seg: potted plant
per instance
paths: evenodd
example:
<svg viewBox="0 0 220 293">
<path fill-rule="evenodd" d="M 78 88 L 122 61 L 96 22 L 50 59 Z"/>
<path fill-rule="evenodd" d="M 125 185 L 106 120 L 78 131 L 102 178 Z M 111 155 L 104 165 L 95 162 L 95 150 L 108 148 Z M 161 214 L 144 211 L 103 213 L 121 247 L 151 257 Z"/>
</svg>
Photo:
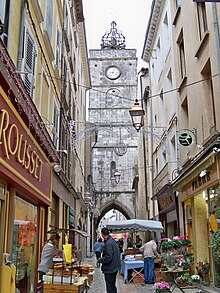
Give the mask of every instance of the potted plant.
<svg viewBox="0 0 220 293">
<path fill-rule="evenodd" d="M 170 293 L 171 291 L 170 292 L 170 287 L 169 283 L 165 282 L 166 281 L 163 281 L 155 283 L 153 287 L 154 291 L 154 293 Z"/>
<path fill-rule="evenodd" d="M 176 280 L 177 284 L 181 287 L 185 287 L 186 285 L 186 281 L 187 281 L 185 277 L 183 276 L 185 275 L 182 275 L 176 278 Z"/>
<path fill-rule="evenodd" d="M 201 261 L 197 262 L 196 267 L 197 270 L 199 275 L 201 276 L 203 284 L 207 286 L 210 285 L 210 279 L 209 277 L 210 265 L 206 258 L 203 262 Z"/>
<path fill-rule="evenodd" d="M 201 279 L 199 275 L 194 274 L 194 276 L 193 274 L 190 278 L 193 283 L 200 283 Z"/>
<path fill-rule="evenodd" d="M 161 271 L 167 271 L 168 269 L 168 265 L 166 263 L 162 263 L 161 265 L 161 269 L 160 267 Z"/>
<path fill-rule="evenodd" d="M 208 274 L 210 270 L 210 265 L 208 261 L 207 260 L 206 258 L 203 262 L 201 261 L 197 262 L 196 267 L 197 270 L 199 274 Z"/>
</svg>

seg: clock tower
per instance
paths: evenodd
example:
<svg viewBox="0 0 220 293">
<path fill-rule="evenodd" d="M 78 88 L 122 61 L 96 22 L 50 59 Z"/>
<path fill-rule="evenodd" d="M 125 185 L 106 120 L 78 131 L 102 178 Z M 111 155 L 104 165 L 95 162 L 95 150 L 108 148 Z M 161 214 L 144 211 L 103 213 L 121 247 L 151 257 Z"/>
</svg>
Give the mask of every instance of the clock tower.
<svg viewBox="0 0 220 293">
<path fill-rule="evenodd" d="M 116 28 L 116 24 L 113 20 L 110 30 L 106 31 L 101 40 L 101 49 L 89 50 L 90 55 L 89 62 L 92 88 L 89 92 L 89 110 L 88 108 L 89 120 L 96 126 L 98 137 L 97 142 L 92 149 L 92 182 L 93 198 L 95 209 L 94 214 L 98 223 L 108 210 L 114 209 L 118 210 L 128 218 L 134 218 L 136 205 L 135 198 L 135 192 L 132 188 L 134 178 L 137 177 L 138 158 L 137 143 L 137 133 L 131 123 L 129 112 L 137 96 L 137 58 L 135 49 L 126 49 L 125 36 Z M 115 180 L 115 172 L 119 172 L 120 176 L 120 181 Z"/>
</svg>

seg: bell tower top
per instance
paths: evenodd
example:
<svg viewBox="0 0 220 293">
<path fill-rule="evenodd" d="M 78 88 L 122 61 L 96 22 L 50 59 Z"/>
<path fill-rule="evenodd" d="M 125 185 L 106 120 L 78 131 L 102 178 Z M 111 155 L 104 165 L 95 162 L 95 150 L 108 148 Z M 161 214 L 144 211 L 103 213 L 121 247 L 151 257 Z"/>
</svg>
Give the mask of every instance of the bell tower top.
<svg viewBox="0 0 220 293">
<path fill-rule="evenodd" d="M 126 46 L 125 38 L 121 31 L 117 30 L 116 26 L 117 26 L 116 22 L 114 21 L 112 21 L 110 30 L 107 30 L 101 40 L 101 49 L 124 49 Z"/>
</svg>

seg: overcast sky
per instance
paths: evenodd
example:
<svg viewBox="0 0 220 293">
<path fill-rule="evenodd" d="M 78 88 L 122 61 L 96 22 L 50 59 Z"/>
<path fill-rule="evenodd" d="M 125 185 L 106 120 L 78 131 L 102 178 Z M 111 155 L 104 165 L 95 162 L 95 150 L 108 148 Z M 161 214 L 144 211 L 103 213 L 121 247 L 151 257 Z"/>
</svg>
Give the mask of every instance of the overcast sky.
<svg viewBox="0 0 220 293">
<path fill-rule="evenodd" d="M 113 20 L 117 23 L 117 29 L 120 30 L 125 37 L 126 41 L 126 49 L 137 49 L 138 65 L 138 72 L 145 63 L 141 59 L 146 31 L 149 17 L 152 0 L 135 0 L 137 1 L 129 0 L 83 0 L 83 7 L 86 29 L 86 33 L 88 50 L 93 49 L 100 49 L 101 38 L 105 34 L 106 30 L 109 30 L 111 26 L 110 25 Z"/>
</svg>

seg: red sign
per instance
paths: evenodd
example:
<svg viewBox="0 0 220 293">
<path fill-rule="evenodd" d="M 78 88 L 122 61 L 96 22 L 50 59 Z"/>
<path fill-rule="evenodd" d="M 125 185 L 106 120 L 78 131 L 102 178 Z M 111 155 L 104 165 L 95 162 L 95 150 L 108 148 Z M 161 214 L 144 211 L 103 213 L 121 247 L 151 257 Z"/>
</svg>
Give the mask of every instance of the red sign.
<svg viewBox="0 0 220 293">
<path fill-rule="evenodd" d="M 46 157 L 37 143 L 29 130 L 22 120 L 20 116 L 14 108 L 1 88 L 0 90 L 0 169 L 1 173 L 7 170 L 7 174 L 11 174 L 11 179 L 19 184 L 23 188 L 27 188 L 30 192 L 30 190 L 40 198 L 50 200 L 51 184 L 51 168 Z"/>
</svg>

